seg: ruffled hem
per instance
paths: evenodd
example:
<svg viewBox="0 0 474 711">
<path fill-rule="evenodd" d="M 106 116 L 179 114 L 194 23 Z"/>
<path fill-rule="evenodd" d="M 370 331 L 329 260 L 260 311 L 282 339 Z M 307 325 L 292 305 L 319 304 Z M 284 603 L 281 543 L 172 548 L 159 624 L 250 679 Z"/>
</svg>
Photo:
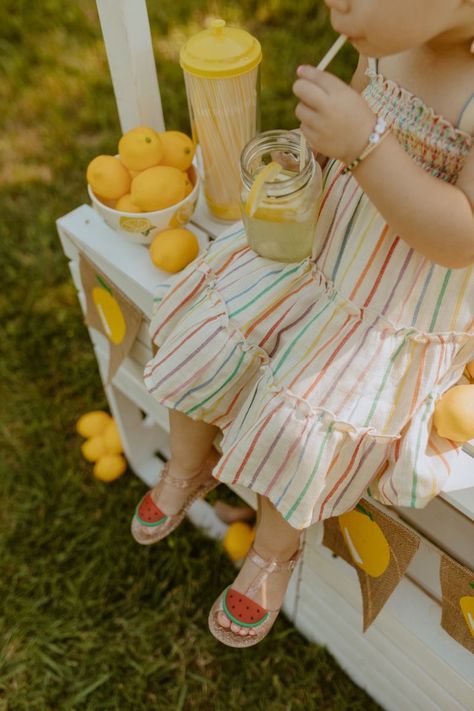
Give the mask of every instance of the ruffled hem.
<svg viewBox="0 0 474 711">
<path fill-rule="evenodd" d="M 463 332 L 429 332 L 398 325 L 371 309 L 362 308 L 343 296 L 310 259 L 293 266 L 290 288 L 298 291 L 298 300 L 287 324 L 279 317 L 277 339 L 261 348 L 256 331 L 252 332 L 257 342 L 251 343 L 236 319 L 232 318 L 220 289 L 224 279 L 220 263 L 211 267 L 203 258 L 177 276 L 158 304 L 149 332 L 159 350 L 145 369 L 145 384 L 152 395 L 163 405 L 219 427 L 223 432 L 223 456 L 213 474 L 221 481 L 241 485 L 268 497 L 291 525 L 300 529 L 353 508 L 386 462 L 390 464 L 379 479 L 374 497 L 387 504 L 406 505 L 412 495 L 407 472 L 418 470 L 414 505 L 425 505 L 441 489 L 444 480 L 438 470 L 445 465 L 440 457 L 426 473 L 422 467 L 440 444 L 433 439 L 428 446 L 432 402 L 458 380 L 466 363 L 474 357 L 474 334 Z M 322 324 L 310 330 L 316 316 L 307 310 L 308 302 L 320 313 L 326 310 L 325 339 L 342 358 L 331 362 L 330 374 L 315 391 L 309 386 L 322 367 L 308 348 Z M 294 334 L 289 335 L 294 324 L 311 335 L 298 340 L 298 367 L 303 353 L 310 352 L 309 369 L 293 382 L 280 366 L 293 348 Z M 392 410 L 399 382 L 405 383 L 407 393 Z M 353 331 L 361 335 L 349 350 L 341 350 Z M 400 351 L 403 356 L 391 372 L 395 357 Z M 415 373 L 423 363 L 423 380 Z M 246 312 L 244 322 L 256 316 Z M 373 358 L 375 377 L 370 373 Z M 240 313 L 237 302 L 233 313 Z M 365 329 L 356 330 L 363 322 Z"/>
</svg>

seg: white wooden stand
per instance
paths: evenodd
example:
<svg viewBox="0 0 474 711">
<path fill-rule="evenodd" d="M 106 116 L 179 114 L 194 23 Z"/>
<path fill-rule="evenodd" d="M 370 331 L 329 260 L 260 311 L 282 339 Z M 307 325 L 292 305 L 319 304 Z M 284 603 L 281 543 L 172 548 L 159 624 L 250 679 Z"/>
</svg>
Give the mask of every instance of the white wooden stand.
<svg viewBox="0 0 474 711">
<path fill-rule="evenodd" d="M 284 612 L 307 638 L 327 646 L 350 676 L 388 711 L 474 711 L 474 656 L 454 641 L 440 626 L 439 548 L 474 570 L 474 488 L 466 488 L 474 467 L 474 458 L 466 451 L 447 491 L 422 510 L 384 508 L 384 512 L 401 519 L 422 535 L 423 541 L 404 578 L 368 631 L 363 635 L 360 589 L 355 571 L 343 561 L 335 558 L 320 543 L 322 528 L 317 524 L 306 533 L 304 553 L 293 576 L 285 601 Z M 130 467 L 149 487 L 157 480 L 164 460 L 169 456 L 167 412 L 146 391 L 143 382 L 143 367 L 151 356 L 151 345 L 144 322 L 133 348 L 109 385 L 105 385 L 109 345 L 97 331 L 89 330 L 111 411 L 118 425 Z M 140 123 L 163 128 L 161 104 L 150 38 L 145 0 L 97 0 L 122 128 L 127 129 Z M 167 277 L 152 266 L 146 248 L 130 243 L 108 227 L 89 205 L 83 205 L 58 220 L 58 230 L 82 307 L 84 303 L 78 263 L 79 251 L 84 253 L 150 318 L 155 285 Z M 202 247 L 228 226 L 211 218 L 201 199 L 191 227 L 198 234 Z M 201 501 L 194 504 L 189 513 L 191 520 L 214 536 L 221 537 L 226 530 L 207 503 Z M 252 493 L 237 486 L 234 490 L 251 505 L 255 503 Z"/>
</svg>

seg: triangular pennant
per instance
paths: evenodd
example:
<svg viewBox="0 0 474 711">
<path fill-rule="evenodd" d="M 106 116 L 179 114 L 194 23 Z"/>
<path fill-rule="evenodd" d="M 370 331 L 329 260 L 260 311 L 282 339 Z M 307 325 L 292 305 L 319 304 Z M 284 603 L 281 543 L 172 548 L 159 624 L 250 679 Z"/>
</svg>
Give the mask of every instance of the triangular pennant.
<svg viewBox="0 0 474 711">
<path fill-rule="evenodd" d="M 442 612 L 441 625 L 449 635 L 469 651 L 474 653 L 474 571 L 465 567 L 445 554 L 442 553 L 440 567 L 440 578 L 442 594 Z"/>
<path fill-rule="evenodd" d="M 81 252 L 80 257 L 80 271 L 82 286 L 86 301 L 85 320 L 87 325 L 97 330 L 107 337 L 110 349 L 107 382 L 109 384 L 120 365 L 129 352 L 135 340 L 139 330 L 142 318 L 142 313 L 113 283 L 113 282 L 86 257 Z"/>
<path fill-rule="evenodd" d="M 420 544 L 420 539 L 418 535 L 365 500 L 361 500 L 355 509 L 325 521 L 324 529 L 323 544 L 354 567 L 358 574 L 363 600 L 363 632 L 367 630 L 399 583 Z"/>
</svg>

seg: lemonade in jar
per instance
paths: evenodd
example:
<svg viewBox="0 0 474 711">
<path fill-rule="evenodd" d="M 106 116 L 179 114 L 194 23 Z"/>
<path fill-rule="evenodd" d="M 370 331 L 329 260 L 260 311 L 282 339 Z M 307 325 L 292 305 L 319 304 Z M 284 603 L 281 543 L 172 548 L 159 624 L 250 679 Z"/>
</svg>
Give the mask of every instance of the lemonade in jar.
<svg viewBox="0 0 474 711">
<path fill-rule="evenodd" d="M 299 261 L 311 255 L 319 197 L 322 185 L 321 169 L 308 145 L 300 139 L 300 135 L 293 131 L 274 130 L 261 133 L 246 145 L 241 155 L 240 165 L 241 175 L 241 214 L 246 229 L 249 246 L 261 256 L 279 261 L 290 262 Z"/>
</svg>

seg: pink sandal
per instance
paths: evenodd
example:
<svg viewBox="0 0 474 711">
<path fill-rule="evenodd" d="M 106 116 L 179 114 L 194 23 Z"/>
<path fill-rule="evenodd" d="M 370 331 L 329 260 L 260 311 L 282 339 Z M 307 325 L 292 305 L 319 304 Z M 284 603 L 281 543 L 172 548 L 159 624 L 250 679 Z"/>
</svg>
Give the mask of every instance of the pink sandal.
<svg viewBox="0 0 474 711">
<path fill-rule="evenodd" d="M 286 570 L 293 571 L 302 550 L 301 546 L 287 561 L 279 562 L 273 558 L 266 559 L 259 555 L 252 545 L 247 557 L 261 569 L 247 588 L 245 594 L 234 590 L 230 585 L 225 589 L 215 602 L 210 611 L 208 622 L 210 631 L 214 637 L 224 644 L 231 647 L 249 647 L 257 644 L 265 638 L 276 620 L 281 608 L 274 610 L 267 610 L 256 603 L 251 596 L 257 592 L 270 575 L 277 571 Z M 256 629 L 257 634 L 242 636 L 228 628 L 224 628 L 218 621 L 218 612 L 224 612 L 229 619 L 239 626 Z"/>
<path fill-rule="evenodd" d="M 178 527 L 184 518 L 188 509 L 196 499 L 204 496 L 219 485 L 220 481 L 214 478 L 211 473 L 218 460 L 217 453 L 208 458 L 200 471 L 194 476 L 188 479 L 175 478 L 169 474 L 169 461 L 165 464 L 162 470 L 160 481 L 164 480 L 173 486 L 183 489 L 190 489 L 190 493 L 177 513 L 172 515 L 165 515 L 154 502 L 151 495 L 151 489 L 146 493 L 139 503 L 132 518 L 131 531 L 133 538 L 142 545 L 150 545 L 163 539 Z M 202 481 L 203 470 L 209 470 L 209 477 Z M 196 486 L 197 479 L 201 482 Z"/>
</svg>

